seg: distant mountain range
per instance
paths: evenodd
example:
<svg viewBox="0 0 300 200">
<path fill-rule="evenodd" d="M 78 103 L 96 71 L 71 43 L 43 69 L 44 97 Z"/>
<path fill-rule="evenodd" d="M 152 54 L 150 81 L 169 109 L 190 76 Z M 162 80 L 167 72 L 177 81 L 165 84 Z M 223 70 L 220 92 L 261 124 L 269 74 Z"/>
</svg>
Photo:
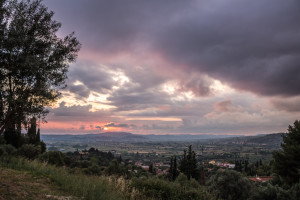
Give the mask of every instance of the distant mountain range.
<svg viewBox="0 0 300 200">
<path fill-rule="evenodd" d="M 134 134 L 126 132 L 108 132 L 104 133 L 97 134 L 75 135 L 41 135 L 41 139 L 46 142 L 58 142 L 56 141 L 65 142 L 89 143 L 104 142 L 162 142 L 166 142 L 171 141 L 175 142 L 186 141 L 208 141 L 212 140 L 216 142 L 229 143 L 254 143 L 261 144 L 270 143 L 278 145 L 281 143 L 282 139 L 281 137 L 282 133 L 270 134 L 259 135 L 255 136 L 233 135 L 187 135 L 189 134 L 181 135 L 144 135 Z"/>
</svg>

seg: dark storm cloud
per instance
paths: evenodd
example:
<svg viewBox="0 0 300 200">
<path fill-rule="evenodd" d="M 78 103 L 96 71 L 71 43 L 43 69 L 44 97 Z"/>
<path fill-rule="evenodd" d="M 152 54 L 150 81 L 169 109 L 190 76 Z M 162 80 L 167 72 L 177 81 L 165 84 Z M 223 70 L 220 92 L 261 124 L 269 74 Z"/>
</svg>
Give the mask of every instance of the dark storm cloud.
<svg viewBox="0 0 300 200">
<path fill-rule="evenodd" d="M 229 83 L 236 88 L 264 95 L 295 95 L 300 94 L 300 72 L 299 68 L 300 54 L 300 28 L 299 24 L 300 14 L 300 1 L 272 1 L 268 0 L 258 1 L 240 1 L 235 0 L 222 3 L 212 0 L 210 11 L 194 11 L 162 30 L 159 36 L 155 47 L 161 50 L 163 54 L 175 63 L 181 63 L 187 65 L 191 71 L 199 71 Z"/>
<path fill-rule="evenodd" d="M 89 89 L 84 85 L 78 85 L 70 84 L 69 83 L 68 88 L 69 91 L 78 95 L 81 97 L 85 97 L 86 98 L 88 97 L 90 93 L 90 89 Z"/>
<path fill-rule="evenodd" d="M 108 127 L 116 127 L 123 128 L 127 128 L 130 126 L 127 124 L 116 124 L 112 122 L 110 123 L 109 123 L 103 126 Z"/>
<path fill-rule="evenodd" d="M 211 103 L 212 102 L 204 102 L 198 103 L 200 102 L 195 102 L 183 103 L 181 106 L 179 102 L 170 102 L 170 103 L 163 106 L 154 107 L 150 110 L 142 111 L 135 113 L 130 113 L 125 116 L 132 117 L 175 117 L 179 118 L 189 116 L 199 117 L 204 115 L 210 112 L 212 108 Z"/>
<path fill-rule="evenodd" d="M 94 50 L 109 52 L 113 52 L 137 48 L 136 47 L 137 43 L 142 42 L 147 37 L 147 33 L 165 20 L 176 15 L 176 11 L 179 11 L 190 3 L 179 0 L 165 0 L 164 3 L 157 1 L 124 0 L 120 1 L 100 0 L 95 0 L 87 2 L 79 0 L 72 0 L 72 2 L 55 0 L 49 0 L 45 1 L 48 6 L 56 12 L 56 18 L 63 22 L 66 29 L 75 30 L 81 42 Z"/>
<path fill-rule="evenodd" d="M 141 110 L 149 107 L 156 106 L 160 104 L 164 104 L 171 103 L 167 95 L 164 93 L 152 91 L 142 92 L 137 93 L 135 92 L 125 94 L 122 90 L 121 92 L 117 92 L 115 93 L 111 96 L 106 99 L 110 101 L 111 101 L 111 105 L 117 106 L 116 111 Z"/>
<path fill-rule="evenodd" d="M 88 105 L 84 106 L 78 105 L 67 106 L 65 102 L 61 102 L 58 108 L 50 108 L 50 113 L 48 118 L 47 119 L 51 121 L 77 121 L 75 120 L 84 121 L 98 121 L 102 119 L 113 120 L 117 119 L 113 117 L 111 117 L 111 112 L 105 110 L 101 110 L 95 111 L 94 112 L 90 111 L 92 109 L 92 105 Z"/>
<path fill-rule="evenodd" d="M 142 51 L 159 53 L 177 68 L 182 67 L 182 73 L 188 73 L 199 72 L 229 83 L 233 87 L 263 95 L 271 95 L 292 96 L 300 94 L 300 65 L 300 28 L 299 24 L 300 14 L 300 0 L 259 0 L 255 1 L 237 0 L 219 1 L 215 0 L 191 1 L 139 1 L 113 1 L 107 0 L 86 2 L 79 0 L 73 0 L 72 3 L 65 1 L 52 0 L 46 2 L 50 9 L 56 10 L 56 18 L 61 21 L 66 29 L 75 30 L 84 48 L 95 50 L 103 54 L 109 54 L 121 51 L 131 52 L 133 54 Z M 191 83 L 196 86 L 192 91 L 208 92 L 202 85 Z M 89 87 L 97 88 L 92 83 Z"/>
<path fill-rule="evenodd" d="M 86 61 L 84 62 L 82 61 L 77 63 L 71 67 L 68 76 L 69 76 L 68 85 L 69 87 L 66 89 L 68 90 L 83 97 L 88 97 L 91 91 L 97 91 L 95 92 L 105 93 L 111 90 L 114 85 L 116 84 L 112 77 L 112 74 L 107 67 L 101 65 Z M 73 85 L 78 81 L 84 85 Z"/>
<path fill-rule="evenodd" d="M 281 99 L 273 99 L 271 100 L 271 104 L 276 108 L 280 110 L 288 111 L 289 112 L 299 112 L 300 110 L 300 96 L 297 96 L 297 97 Z"/>
<path fill-rule="evenodd" d="M 92 105 L 82 106 L 78 105 L 70 106 L 66 106 L 66 104 L 65 102 L 61 102 L 58 108 L 51 109 L 51 111 L 54 115 L 55 116 L 87 116 L 89 111 L 92 107 Z"/>
</svg>

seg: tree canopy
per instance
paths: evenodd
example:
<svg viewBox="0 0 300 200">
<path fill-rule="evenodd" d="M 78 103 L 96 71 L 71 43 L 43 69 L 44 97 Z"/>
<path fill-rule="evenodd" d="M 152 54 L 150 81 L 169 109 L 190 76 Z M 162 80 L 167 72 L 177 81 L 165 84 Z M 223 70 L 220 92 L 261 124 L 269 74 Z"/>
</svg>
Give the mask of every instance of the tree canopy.
<svg viewBox="0 0 300 200">
<path fill-rule="evenodd" d="M 61 27 L 60 23 L 52 19 L 54 12 L 50 11 L 44 6 L 40 0 L 24 0 L 20 1 L 14 0 L 0 0 L 0 100 L 0 135 L 6 132 L 11 136 L 20 134 L 22 128 L 26 128 L 30 121 L 34 117 L 43 119 L 47 113 L 46 106 L 50 105 L 58 98 L 60 94 L 59 90 L 65 86 L 69 64 L 75 61 L 78 52 L 80 48 L 80 44 L 72 32 L 63 38 L 57 37 L 57 32 Z"/>
<path fill-rule="evenodd" d="M 290 184 L 299 183 L 300 177 L 300 125 L 300 121 L 296 119 L 293 126 L 290 125 L 288 128 L 288 133 L 283 135 L 282 134 L 283 140 L 283 141 L 281 145 L 282 149 L 282 150 L 274 152 L 273 154 L 274 162 L 274 168 L 275 172 L 279 175 L 285 180 L 287 184 Z"/>
<path fill-rule="evenodd" d="M 180 171 L 186 175 L 189 180 L 190 180 L 191 176 L 192 177 L 196 179 L 200 178 L 198 176 L 197 164 L 196 153 L 192 150 L 192 146 L 191 144 L 188 148 L 188 153 L 185 149 L 184 152 L 184 153 L 180 161 L 179 166 Z"/>
</svg>

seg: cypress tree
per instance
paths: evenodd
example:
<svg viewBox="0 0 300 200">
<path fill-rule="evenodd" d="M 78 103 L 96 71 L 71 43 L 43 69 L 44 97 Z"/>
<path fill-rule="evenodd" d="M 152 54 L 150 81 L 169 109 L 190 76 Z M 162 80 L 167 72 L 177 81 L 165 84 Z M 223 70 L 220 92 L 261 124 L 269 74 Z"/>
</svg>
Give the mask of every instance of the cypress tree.
<svg viewBox="0 0 300 200">
<path fill-rule="evenodd" d="M 181 160 L 180 159 L 180 164 L 179 168 L 181 172 L 183 172 L 187 177 L 189 181 L 191 177 L 198 179 L 197 178 L 197 165 L 196 154 L 193 150 L 192 152 L 192 146 L 191 144 L 188 148 L 188 152 L 186 155 L 186 150 L 184 150 L 184 154 Z"/>
<path fill-rule="evenodd" d="M 291 185 L 295 183 L 299 183 L 300 179 L 300 175 L 299 171 L 300 167 L 300 159 L 299 161 L 300 155 L 300 121 L 296 119 L 293 126 L 290 125 L 288 128 L 288 133 L 282 135 L 283 141 L 281 144 L 282 150 L 277 151 L 273 153 L 274 163 L 274 171 L 284 179 L 286 183 Z"/>
</svg>

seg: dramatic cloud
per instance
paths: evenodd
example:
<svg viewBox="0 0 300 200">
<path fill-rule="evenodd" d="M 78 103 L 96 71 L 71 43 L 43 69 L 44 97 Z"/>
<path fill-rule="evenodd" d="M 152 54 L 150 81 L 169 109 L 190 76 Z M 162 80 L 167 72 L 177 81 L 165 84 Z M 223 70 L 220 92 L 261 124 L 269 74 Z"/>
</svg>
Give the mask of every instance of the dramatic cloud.
<svg viewBox="0 0 300 200">
<path fill-rule="evenodd" d="M 112 122 L 110 123 L 109 123 L 103 126 L 108 127 L 119 127 L 120 129 L 120 127 L 124 128 L 128 128 L 130 126 L 127 124 L 116 124 Z"/>
<path fill-rule="evenodd" d="M 244 0 L 230 0 L 225 3 L 216 0 L 192 1 L 138 1 L 92 1 L 88 3 L 77 0 L 72 1 L 72 9 L 65 9 L 70 7 L 70 3 L 52 0 L 46 2 L 57 11 L 57 17 L 62 19 L 68 29 L 77 30 L 80 39 L 87 48 L 106 55 L 121 52 L 126 52 L 138 56 L 144 53 L 150 54 L 157 52 L 170 62 L 174 68 L 181 68 L 208 74 L 213 77 L 227 82 L 233 87 L 263 95 L 278 95 L 291 96 L 300 94 L 298 84 L 300 80 L 299 64 L 300 58 L 300 28 L 298 24 L 300 16 L 300 2 L 296 0 L 285 1 L 277 0 L 248 1 Z M 195 86 L 202 92 L 204 87 Z"/>
<path fill-rule="evenodd" d="M 55 12 L 55 18 L 64 25 L 59 34 L 63 35 L 75 31 L 83 46 L 77 62 L 70 67 L 68 78 L 68 86 L 63 92 L 63 97 L 57 106 L 50 109 L 49 122 L 68 122 L 72 129 L 90 131 L 104 127 L 146 133 L 238 133 L 246 129 L 247 133 L 269 132 L 282 131 L 299 116 L 300 76 L 299 64 L 300 60 L 300 0 L 283 0 L 230 0 L 226 1 L 212 0 L 191 1 L 173 0 L 150 0 L 119 0 L 115 1 L 105 0 L 93 0 L 86 2 L 79 0 L 66 1 L 46 0 L 46 5 Z M 72 119 L 77 123 L 71 124 Z M 58 126 L 57 130 L 64 130 Z"/>
<path fill-rule="evenodd" d="M 296 97 L 280 99 L 272 99 L 271 102 L 273 106 L 277 108 L 277 109 L 286 111 L 291 112 L 300 112 L 300 96 L 298 96 Z"/>
<path fill-rule="evenodd" d="M 83 105 L 85 106 L 78 105 L 66 106 L 66 102 L 60 102 L 59 107 L 50 109 L 50 113 L 48 119 L 52 121 L 97 121 L 105 119 L 107 120 L 114 119 L 113 117 L 109 117 L 111 116 L 111 112 L 106 110 L 102 110 L 92 111 L 91 110 L 93 106 L 91 105 Z"/>
</svg>

